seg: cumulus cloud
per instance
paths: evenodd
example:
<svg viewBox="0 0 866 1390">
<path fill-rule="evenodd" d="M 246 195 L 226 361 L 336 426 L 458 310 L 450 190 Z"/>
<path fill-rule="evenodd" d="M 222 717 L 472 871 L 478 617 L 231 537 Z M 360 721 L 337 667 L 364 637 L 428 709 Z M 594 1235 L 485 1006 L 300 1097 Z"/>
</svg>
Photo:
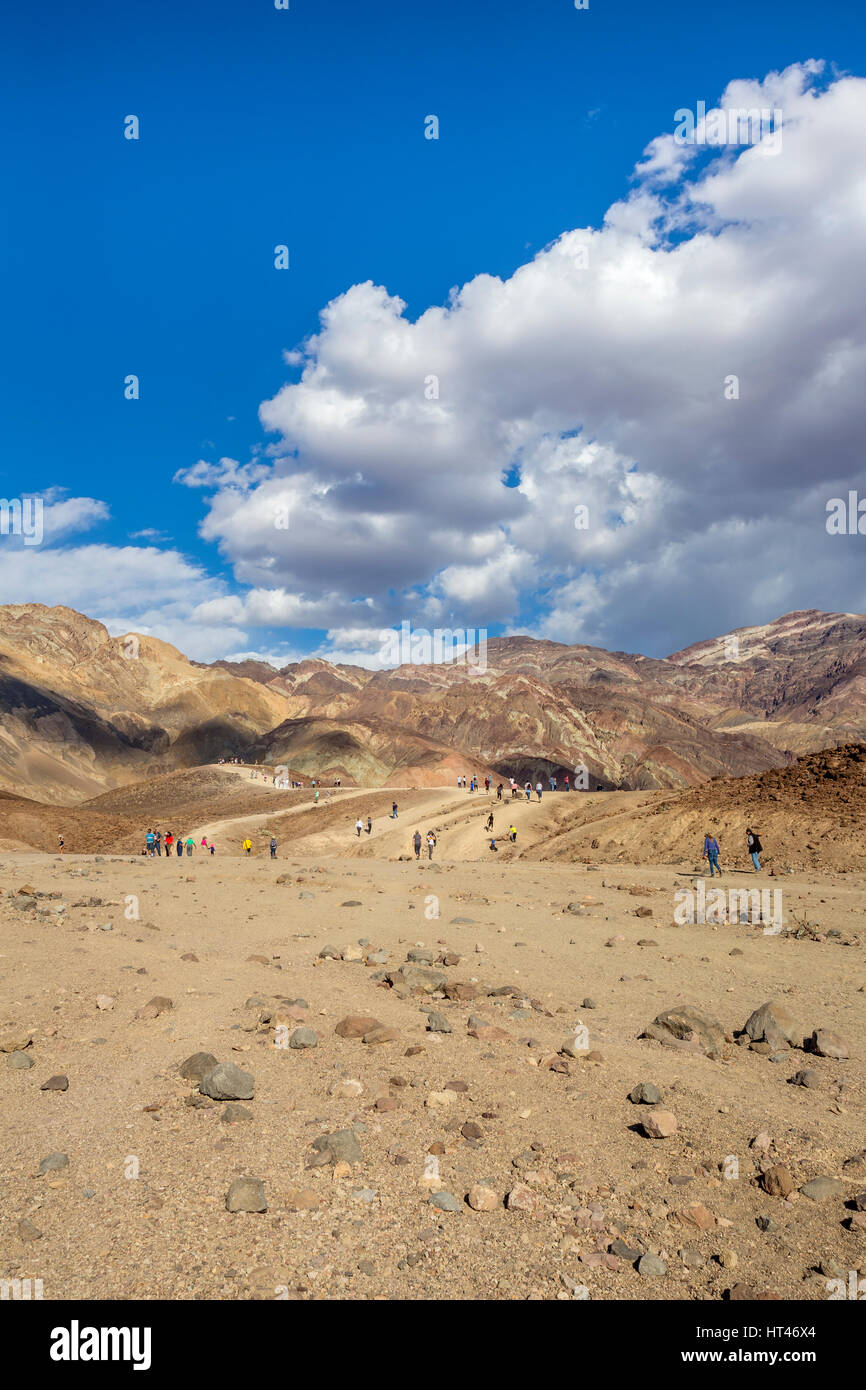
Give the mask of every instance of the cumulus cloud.
<svg viewBox="0 0 866 1390">
<path fill-rule="evenodd" d="M 482 273 L 412 321 L 394 285 L 354 284 L 322 310 L 318 332 L 284 357 L 294 377 L 259 408 L 272 442 L 244 465 L 229 457 L 180 470 L 175 481 L 206 493 L 201 532 L 232 570 L 236 594 L 173 550 L 34 547 L 20 573 L 21 547 L 0 553 L 5 596 L 70 602 L 100 617 L 106 610 L 104 573 L 112 573 L 112 613 L 127 626 L 132 616 L 202 659 L 253 646 L 278 652 L 284 643 L 250 637 L 250 630 L 326 630 L 323 653 L 376 664 L 383 629 L 401 624 L 505 629 L 661 654 L 699 638 L 798 607 L 865 608 L 866 585 L 856 577 L 858 537 L 827 535 L 826 501 L 866 487 L 864 460 L 866 325 L 861 310 L 866 199 L 861 130 L 866 119 L 866 80 L 830 76 L 812 60 L 756 81 L 734 81 L 696 122 L 696 143 L 680 143 L 671 124 L 640 153 L 631 186 L 598 226 L 569 229 L 506 279 Z M 776 143 L 704 144 L 714 112 L 772 109 Z M 93 525 L 107 514 L 101 502 L 56 498 L 50 504 L 54 537 Z"/>
<path fill-rule="evenodd" d="M 791 606 L 862 607 L 862 584 L 852 589 L 852 552 L 825 531 L 825 498 L 863 483 L 865 329 L 860 302 L 866 199 L 861 130 L 866 116 L 866 80 L 828 79 L 814 60 L 756 81 L 734 81 L 707 112 L 770 107 L 779 126 L 779 145 L 684 146 L 664 131 L 643 151 L 630 193 L 610 209 L 601 228 L 570 229 L 506 280 L 483 273 L 411 322 L 400 296 L 370 282 L 352 286 L 322 310 L 320 330 L 289 358 L 302 372 L 260 407 L 261 422 L 277 436 L 265 477 L 231 467 L 207 476 L 215 487 L 202 528 L 248 590 L 233 616 L 248 625 L 374 630 L 409 619 L 478 627 L 494 621 L 562 640 L 591 640 L 661 653 L 723 625 L 764 620 Z"/>
<path fill-rule="evenodd" d="M 219 597 L 224 585 L 175 550 L 164 550 L 151 546 L 118 546 L 91 544 L 55 548 L 45 545 L 13 551 L 0 545 L 0 589 L 6 603 L 38 603 L 69 606 L 103 622 L 113 636 L 135 631 L 168 641 L 196 660 L 212 660 L 248 640 L 246 632 L 221 620 L 219 625 L 195 619 L 195 608 Z"/>
</svg>

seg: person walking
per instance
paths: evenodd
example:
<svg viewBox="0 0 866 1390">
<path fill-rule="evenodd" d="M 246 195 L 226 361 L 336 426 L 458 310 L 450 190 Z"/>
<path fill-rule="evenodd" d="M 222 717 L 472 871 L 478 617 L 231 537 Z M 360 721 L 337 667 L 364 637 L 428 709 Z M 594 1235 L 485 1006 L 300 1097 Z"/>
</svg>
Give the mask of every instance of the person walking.
<svg viewBox="0 0 866 1390">
<path fill-rule="evenodd" d="M 183 840 L 182 836 L 178 836 L 176 843 L 176 852 L 178 857 L 182 856 L 184 847 Z"/>
<path fill-rule="evenodd" d="M 761 870 L 759 855 L 762 851 L 762 845 L 759 836 L 748 827 L 746 831 L 747 843 L 747 848 L 752 860 L 755 871 L 758 872 Z"/>
<path fill-rule="evenodd" d="M 413 846 L 416 859 L 420 859 L 420 852 L 422 841 L 421 833 L 416 829 L 413 836 Z"/>
<path fill-rule="evenodd" d="M 495 838 L 491 837 L 489 844 L 489 849 L 494 852 L 498 852 L 498 849 Z"/>
<path fill-rule="evenodd" d="M 525 796 L 526 801 L 529 802 L 531 798 L 531 783 L 527 781 L 524 788 Z"/>
<path fill-rule="evenodd" d="M 512 844 L 516 843 L 517 833 L 516 827 L 512 824 L 509 829 L 509 838 Z"/>
<path fill-rule="evenodd" d="M 564 778 L 564 786 L 566 792 L 570 792 L 571 788 L 570 787 L 570 781 L 569 776 L 567 773 Z"/>
<path fill-rule="evenodd" d="M 486 823 L 486 827 L 487 831 L 492 831 L 494 823 L 494 816 L 492 810 L 489 815 Z"/>
<path fill-rule="evenodd" d="M 212 841 L 209 846 L 209 852 L 212 857 L 215 853 L 215 846 Z"/>
<path fill-rule="evenodd" d="M 435 835 L 431 829 L 427 834 L 426 841 L 428 852 L 428 860 L 432 860 L 433 855 L 433 851 L 437 843 Z"/>
<path fill-rule="evenodd" d="M 194 847 L 194 841 L 191 836 L 187 838 L 186 845 L 186 853 L 188 857 L 191 857 Z"/>
<path fill-rule="evenodd" d="M 161 832 L 157 829 L 154 834 L 156 855 L 162 857 L 162 837 Z"/>
<path fill-rule="evenodd" d="M 721 877 L 722 873 L 719 862 L 719 856 L 720 850 L 718 840 L 712 833 L 708 831 L 705 836 L 704 847 L 702 858 L 708 859 L 710 871 L 710 876 L 713 877 L 716 869 Z"/>
<path fill-rule="evenodd" d="M 248 837 L 243 840 L 242 844 L 242 848 L 244 852 L 248 855 L 251 853 L 252 845 L 251 841 Z"/>
<path fill-rule="evenodd" d="M 359 816 L 355 823 L 356 835 L 359 839 L 363 829 L 363 823 Z"/>
<path fill-rule="evenodd" d="M 398 819 L 398 805 L 395 800 L 392 804 L 391 818 Z"/>
<path fill-rule="evenodd" d="M 64 839 L 61 835 L 58 838 L 58 849 L 60 854 L 62 854 L 64 850 Z"/>
<path fill-rule="evenodd" d="M 366 825 L 365 829 L 367 834 L 370 835 L 372 830 L 372 820 L 370 816 L 368 816 Z"/>
<path fill-rule="evenodd" d="M 540 802 L 542 798 L 542 785 L 540 779 L 536 785 L 537 800 Z"/>
<path fill-rule="evenodd" d="M 174 839 L 172 832 L 168 831 L 165 835 L 164 840 L 164 844 L 166 855 L 166 859 L 170 857 L 173 851 Z"/>
<path fill-rule="evenodd" d="M 206 836 L 202 836 L 200 846 L 203 849 L 207 849 L 207 840 Z"/>
<path fill-rule="evenodd" d="M 155 840 L 154 834 L 152 830 L 148 829 L 146 836 L 146 846 L 147 854 L 151 857 L 153 857 Z"/>
<path fill-rule="evenodd" d="M 497 800 L 502 801 L 503 783 L 499 783 L 497 789 Z"/>
<path fill-rule="evenodd" d="M 270 840 L 269 846 L 270 850 L 270 858 L 275 860 L 277 851 L 277 843 L 276 838 L 272 836 Z"/>
</svg>

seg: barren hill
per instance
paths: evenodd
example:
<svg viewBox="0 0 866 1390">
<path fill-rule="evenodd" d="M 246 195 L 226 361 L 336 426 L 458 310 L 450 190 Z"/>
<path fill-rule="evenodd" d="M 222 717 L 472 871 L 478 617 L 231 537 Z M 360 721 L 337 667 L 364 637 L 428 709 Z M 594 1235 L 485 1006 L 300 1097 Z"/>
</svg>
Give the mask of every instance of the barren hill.
<svg viewBox="0 0 866 1390">
<path fill-rule="evenodd" d="M 866 868 L 866 843 L 862 831 L 866 809 L 866 747 L 856 744 L 804 756 L 793 765 L 742 778 L 724 777 L 674 794 L 660 794 L 636 804 L 617 805 L 614 800 L 564 798 L 565 805 L 557 806 L 557 829 L 530 854 L 538 859 L 594 862 L 615 859 L 639 863 L 699 864 L 705 831 L 711 830 L 720 842 L 722 868 L 750 869 L 744 834 L 749 827 L 758 834 L 763 844 L 762 865 L 772 871 L 832 869 L 841 871 Z"/>
<path fill-rule="evenodd" d="M 119 786 L 233 755 L 294 768 L 306 777 L 340 777 L 370 786 L 455 785 L 458 773 L 485 773 L 533 779 L 586 767 L 592 787 L 645 790 L 694 786 L 726 774 L 742 776 L 791 763 L 793 755 L 866 738 L 866 618 L 846 614 L 799 613 L 701 643 L 662 660 L 517 636 L 492 639 L 478 664 L 413 664 L 377 672 L 312 658 L 277 670 L 262 662 L 193 663 L 166 642 L 133 634 L 112 639 L 103 625 L 66 608 L 31 604 L 0 607 L 0 787 L 41 800 L 67 805 Z"/>
</svg>

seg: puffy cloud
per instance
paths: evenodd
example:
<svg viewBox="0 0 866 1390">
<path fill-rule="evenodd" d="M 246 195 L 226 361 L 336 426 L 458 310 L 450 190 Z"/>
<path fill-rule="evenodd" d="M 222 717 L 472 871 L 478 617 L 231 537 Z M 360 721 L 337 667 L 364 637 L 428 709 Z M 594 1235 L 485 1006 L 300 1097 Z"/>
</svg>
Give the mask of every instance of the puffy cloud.
<svg viewBox="0 0 866 1390">
<path fill-rule="evenodd" d="M 370 282 L 353 285 L 324 308 L 318 332 L 284 358 L 296 377 L 260 406 L 260 420 L 276 441 L 249 462 L 200 460 L 175 480 L 208 493 L 201 531 L 232 569 L 238 595 L 172 549 L 51 545 L 106 518 L 104 503 L 45 494 L 45 545 L 27 548 L 10 538 L 0 551 L 5 600 L 69 602 L 116 625 L 152 631 L 204 660 L 250 645 L 249 629 L 327 630 L 322 653 L 369 666 L 380 662 L 381 630 L 400 625 L 481 628 L 497 622 L 550 637 L 663 653 L 699 638 L 796 607 L 863 608 L 866 586 L 851 587 L 859 537 L 830 537 L 825 528 L 826 499 L 866 487 L 864 460 L 866 333 L 860 302 L 866 199 L 861 130 L 866 119 L 866 81 L 846 76 L 833 80 L 813 60 L 754 81 L 734 81 L 696 124 L 693 145 L 663 131 L 644 150 L 629 193 L 609 209 L 601 227 L 569 229 L 507 279 L 481 274 L 412 321 L 400 296 Z M 720 112 L 775 111 L 773 137 L 754 144 L 700 144 Z M 292 659 L 271 636 L 254 642 L 281 664 Z"/>
<path fill-rule="evenodd" d="M 196 660 L 212 660 L 248 640 L 244 630 L 226 624 L 224 616 L 201 622 L 195 616 L 196 605 L 203 607 L 218 600 L 224 585 L 176 551 L 140 546 L 83 545 L 55 548 L 45 545 L 12 550 L 0 545 L 0 589 L 6 603 L 38 603 L 69 606 L 103 622 L 113 636 L 135 631 L 168 641 Z"/>
<path fill-rule="evenodd" d="M 266 478 L 225 470 L 201 527 L 250 590 L 233 614 L 251 626 L 328 627 L 342 650 L 365 651 L 364 643 L 336 637 L 337 631 L 428 620 L 477 627 L 503 620 L 554 638 L 596 640 L 660 652 L 722 625 L 763 620 L 790 606 L 850 607 L 851 554 L 825 534 L 824 499 L 864 480 L 862 375 L 866 359 L 866 329 L 852 285 L 861 283 L 866 197 L 860 133 L 866 116 L 866 81 L 849 77 L 828 81 L 815 61 L 754 81 L 733 81 L 696 129 L 708 135 L 713 111 L 772 109 L 778 142 L 685 146 L 665 132 L 646 147 L 631 194 L 610 209 L 601 228 L 569 230 L 508 279 L 482 274 L 411 322 L 401 298 L 370 282 L 353 286 L 323 309 L 320 330 L 290 360 L 302 373 L 259 408 L 263 425 L 280 436 Z M 801 562 L 804 554 L 821 557 L 822 579 Z"/>
<path fill-rule="evenodd" d="M 253 463 L 242 465 L 236 460 L 224 456 L 216 464 L 201 460 L 188 468 L 177 470 L 172 481 L 191 488 L 214 489 L 230 488 L 247 489 L 268 475 L 270 470 L 267 464 Z"/>
</svg>

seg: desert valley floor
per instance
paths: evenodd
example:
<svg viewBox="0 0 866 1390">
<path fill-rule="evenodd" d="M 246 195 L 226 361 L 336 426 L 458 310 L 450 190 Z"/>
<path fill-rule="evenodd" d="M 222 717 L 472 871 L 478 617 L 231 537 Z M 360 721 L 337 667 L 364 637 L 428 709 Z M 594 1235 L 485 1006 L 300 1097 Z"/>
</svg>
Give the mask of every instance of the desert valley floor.
<svg viewBox="0 0 866 1390">
<path fill-rule="evenodd" d="M 67 853 L 33 852 L 3 824 L 0 959 L 2 1277 L 41 1279 L 44 1299 L 372 1299 L 823 1299 L 866 1268 L 866 1140 L 863 1042 L 866 1007 L 865 869 L 773 861 L 773 873 L 752 874 L 739 845 L 722 885 L 782 892 L 782 931 L 749 922 L 675 924 L 675 892 L 703 877 L 693 836 L 682 857 L 631 863 L 624 842 L 561 862 L 547 856 L 578 796 L 513 805 L 440 787 L 413 791 L 345 789 L 320 806 L 262 787 L 279 811 L 259 808 L 245 771 L 200 769 L 174 776 L 181 802 L 148 788 L 153 821 L 215 840 L 217 854 L 168 859 L 76 850 L 80 813 L 52 807 Z M 653 796 L 616 792 L 583 800 L 583 816 L 643 823 Z M 710 1021 L 694 1034 L 640 1036 L 659 1014 L 695 1008 Z M 434 860 L 415 862 L 410 839 L 415 828 L 439 834 Z M 765 1038 L 737 1039 L 750 1015 L 772 999 Z M 99 814 L 134 815 L 132 787 Z M 492 806 L 502 852 L 491 852 L 482 826 Z M 354 836 L 356 815 L 373 816 L 373 834 Z M 281 843 L 276 862 L 266 852 L 272 831 Z M 518 846 L 503 839 L 513 815 Z M 248 831 L 255 851 L 239 852 Z"/>
</svg>

